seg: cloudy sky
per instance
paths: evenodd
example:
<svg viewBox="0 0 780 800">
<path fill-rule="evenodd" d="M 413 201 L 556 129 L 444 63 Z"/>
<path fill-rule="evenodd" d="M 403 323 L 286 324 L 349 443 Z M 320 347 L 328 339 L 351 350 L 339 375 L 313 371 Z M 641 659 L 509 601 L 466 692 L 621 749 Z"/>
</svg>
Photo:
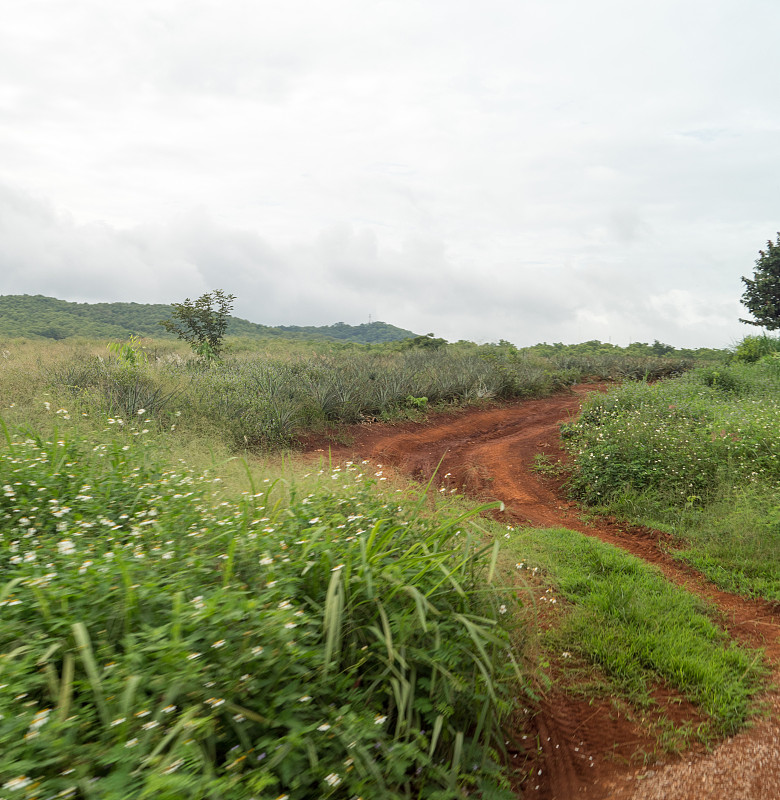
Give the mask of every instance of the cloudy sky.
<svg viewBox="0 0 780 800">
<path fill-rule="evenodd" d="M 382 320 L 423 333 L 482 341 L 509 340 L 520 346 L 543 341 L 664 341 L 677 346 L 727 346 L 754 329 L 740 324 L 741 275 L 751 275 L 758 250 L 780 229 L 780 2 L 772 0 L 247 0 L 27 0 L 6 4 L 0 29 L 0 294 L 43 294 L 78 301 L 172 302 L 217 288 L 236 294 L 235 314 L 263 324 L 322 324 Z"/>
</svg>

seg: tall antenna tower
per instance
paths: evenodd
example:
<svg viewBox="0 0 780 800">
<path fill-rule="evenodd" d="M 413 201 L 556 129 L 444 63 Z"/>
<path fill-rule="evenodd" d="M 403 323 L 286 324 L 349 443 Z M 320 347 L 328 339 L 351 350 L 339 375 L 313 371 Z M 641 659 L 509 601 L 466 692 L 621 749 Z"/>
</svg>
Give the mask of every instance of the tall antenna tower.
<svg viewBox="0 0 780 800">
<path fill-rule="evenodd" d="M 372 323 L 372 316 L 373 315 L 369 314 L 368 323 L 370 326 Z"/>
</svg>

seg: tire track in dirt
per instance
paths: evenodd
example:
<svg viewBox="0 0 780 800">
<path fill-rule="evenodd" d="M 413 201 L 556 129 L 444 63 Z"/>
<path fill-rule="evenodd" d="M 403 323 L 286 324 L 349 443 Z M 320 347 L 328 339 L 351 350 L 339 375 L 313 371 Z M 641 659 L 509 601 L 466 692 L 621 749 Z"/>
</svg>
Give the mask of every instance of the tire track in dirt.
<svg viewBox="0 0 780 800">
<path fill-rule="evenodd" d="M 506 505 L 502 520 L 537 527 L 566 527 L 611 543 L 657 566 L 668 580 L 714 603 L 723 611 L 725 627 L 734 638 L 764 650 L 776 669 L 780 659 L 780 614 L 777 604 L 748 600 L 719 590 L 694 569 L 675 560 L 669 553 L 671 538 L 660 532 L 603 519 L 586 520 L 561 491 L 560 481 L 540 476 L 533 468 L 536 454 L 543 453 L 553 460 L 564 459 L 559 433 L 560 424 L 577 416 L 584 396 L 603 387 L 583 384 L 565 394 L 489 409 L 470 409 L 435 416 L 425 423 L 353 425 L 347 432 L 355 441 L 349 446 L 334 447 L 325 440 L 308 440 L 307 450 L 330 450 L 334 459 L 360 458 L 393 467 L 425 482 L 431 478 L 438 487 L 453 488 L 481 501 L 500 500 Z M 577 797 L 624 800 L 637 796 L 647 800 L 653 786 L 665 781 L 657 797 L 680 800 L 725 796 L 721 787 L 718 794 L 704 794 L 702 783 L 685 790 L 680 775 L 691 768 L 686 761 L 658 772 L 629 765 L 634 754 L 654 745 L 639 727 L 607 701 L 593 704 L 554 690 L 539 703 L 531 732 L 517 731 L 517 741 L 508 744 L 515 763 L 526 759 L 522 796 L 553 800 Z M 752 787 L 751 800 L 778 800 L 780 796 L 780 752 L 771 767 L 762 762 L 762 777 Z M 728 741 L 730 746 L 744 738 L 744 752 L 760 752 L 765 761 L 766 748 L 756 739 L 778 740 L 777 722 L 770 720 Z M 695 709 L 661 688 L 658 699 L 668 717 L 677 722 L 695 717 Z M 538 744 L 539 752 L 521 748 L 521 737 Z M 696 760 L 707 775 L 707 758 L 697 754 Z M 772 694 L 766 700 L 777 709 L 778 697 Z"/>
</svg>

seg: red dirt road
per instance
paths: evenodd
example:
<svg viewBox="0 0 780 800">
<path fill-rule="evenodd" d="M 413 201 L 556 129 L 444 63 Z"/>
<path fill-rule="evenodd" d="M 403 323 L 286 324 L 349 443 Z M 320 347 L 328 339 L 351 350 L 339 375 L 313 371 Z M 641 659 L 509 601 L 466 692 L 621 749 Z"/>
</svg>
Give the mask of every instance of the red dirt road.
<svg viewBox="0 0 780 800">
<path fill-rule="evenodd" d="M 559 437 L 559 425 L 578 414 L 583 396 L 602 387 L 582 385 L 565 394 L 486 410 L 472 409 L 434 417 L 430 422 L 395 425 L 375 424 L 350 427 L 348 432 L 355 440 L 349 447 L 329 445 L 334 459 L 357 457 L 393 467 L 425 482 L 436 472 L 435 482 L 481 500 L 501 500 L 505 505 L 504 517 L 508 523 L 538 527 L 565 527 L 602 539 L 658 566 L 669 580 L 715 603 L 724 612 L 726 628 L 735 639 L 764 648 L 780 680 L 780 610 L 777 605 L 741 598 L 718 590 L 696 571 L 673 560 L 664 548 L 669 538 L 654 530 L 627 527 L 607 520 L 583 521 L 576 505 L 566 500 L 555 481 L 541 477 L 533 469 L 535 455 L 544 453 L 554 460 L 563 457 Z M 749 800 L 780 800 L 780 700 L 775 693 L 766 697 L 772 714 L 708 754 L 692 752 L 665 765 L 661 761 L 642 766 L 643 754 L 651 754 L 654 744 L 640 724 L 610 702 L 589 702 L 553 689 L 538 705 L 532 718 L 519 721 L 514 742 L 508 742 L 513 763 L 522 764 L 523 780 L 517 782 L 518 796 L 546 800 L 585 798 L 592 800 L 700 800 L 734 798 Z M 659 686 L 657 696 L 659 711 L 675 722 L 697 719 L 695 709 Z M 309 450 L 327 449 L 328 443 L 308 442 Z M 538 742 L 541 750 L 527 749 L 531 742 Z"/>
</svg>

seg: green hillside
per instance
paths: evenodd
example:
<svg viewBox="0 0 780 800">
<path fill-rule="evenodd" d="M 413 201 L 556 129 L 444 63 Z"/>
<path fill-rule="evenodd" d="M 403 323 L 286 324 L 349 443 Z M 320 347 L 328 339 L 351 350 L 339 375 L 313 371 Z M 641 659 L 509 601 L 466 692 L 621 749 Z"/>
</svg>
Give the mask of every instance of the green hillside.
<svg viewBox="0 0 780 800">
<path fill-rule="evenodd" d="M 159 325 L 159 321 L 171 317 L 171 305 L 116 302 L 112 303 L 76 303 L 38 295 L 0 295 L 0 336 L 11 337 L 44 338 L 58 340 L 78 336 L 93 338 L 127 339 L 132 334 L 140 337 L 175 338 Z M 369 343 L 376 343 L 401 340 L 416 336 L 413 332 L 382 322 L 374 322 L 353 326 L 340 322 L 327 326 L 292 326 L 272 327 L 231 316 L 226 335 L 261 339 L 270 338 L 313 339 Z"/>
</svg>

